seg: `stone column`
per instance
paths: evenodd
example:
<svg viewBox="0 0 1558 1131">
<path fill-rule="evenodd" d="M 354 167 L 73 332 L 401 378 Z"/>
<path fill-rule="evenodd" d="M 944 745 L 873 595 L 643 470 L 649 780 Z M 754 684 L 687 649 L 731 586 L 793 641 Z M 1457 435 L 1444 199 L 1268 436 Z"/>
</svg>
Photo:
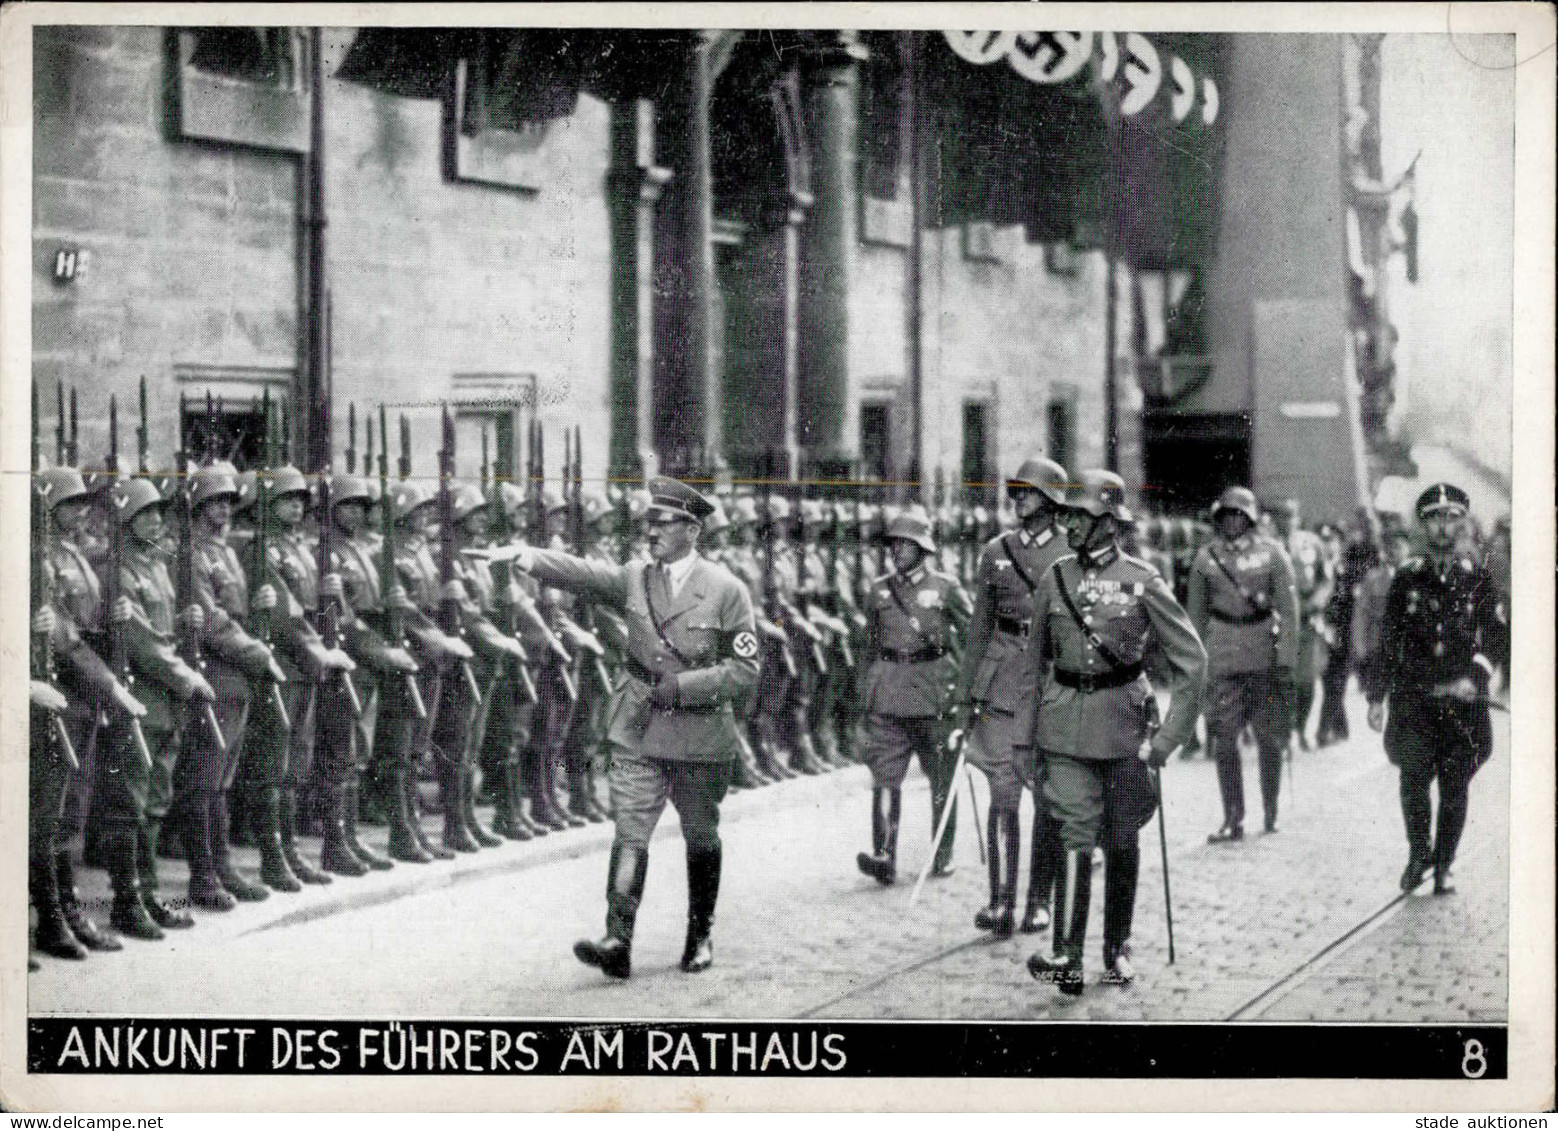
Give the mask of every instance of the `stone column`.
<svg viewBox="0 0 1558 1131">
<path fill-rule="evenodd" d="M 812 184 L 816 199 L 801 230 L 799 309 L 799 442 L 813 468 L 841 470 L 854 458 L 855 439 L 846 426 L 850 417 L 849 342 L 848 307 L 857 239 L 858 207 L 857 171 L 859 63 L 868 55 L 854 31 L 820 33 L 815 47 L 802 64 L 803 99 L 809 128 Z"/>
<path fill-rule="evenodd" d="M 609 474 L 615 477 L 652 477 L 658 470 L 654 438 L 653 398 L 654 394 L 654 228 L 656 205 L 672 172 L 654 163 L 654 105 L 645 99 L 612 105 L 612 167 L 609 178 L 612 213 L 611 368 L 612 405 Z"/>
<path fill-rule="evenodd" d="M 792 188 L 776 203 L 775 211 L 783 226 L 782 296 L 783 312 L 783 404 L 782 445 L 785 455 L 785 475 L 797 479 L 801 469 L 802 446 L 800 436 L 801 397 L 800 392 L 800 307 L 801 303 L 800 256 L 805 220 L 814 200 L 810 193 Z"/>
</svg>

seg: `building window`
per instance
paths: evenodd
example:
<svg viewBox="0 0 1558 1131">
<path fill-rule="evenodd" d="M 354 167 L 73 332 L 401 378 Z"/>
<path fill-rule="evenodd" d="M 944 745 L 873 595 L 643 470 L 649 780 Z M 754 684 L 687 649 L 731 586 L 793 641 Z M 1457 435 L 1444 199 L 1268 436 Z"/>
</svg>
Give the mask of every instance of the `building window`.
<svg viewBox="0 0 1558 1131">
<path fill-rule="evenodd" d="M 984 401 L 965 401 L 963 405 L 962 436 L 962 497 L 965 502 L 992 505 L 998 501 L 998 493 L 992 472 L 989 428 L 990 406 Z"/>
<path fill-rule="evenodd" d="M 444 138 L 445 175 L 449 178 L 534 192 L 542 183 L 541 153 L 553 122 L 570 116 L 576 107 L 581 85 L 578 52 L 568 41 L 568 32 L 545 29 L 490 29 L 483 35 L 478 48 L 455 64 L 454 79 L 445 97 Z"/>
<path fill-rule="evenodd" d="M 483 467 L 484 437 L 488 475 L 519 480 L 526 474 L 518 438 L 537 414 L 538 381 L 536 374 L 460 373 L 453 377 L 453 406 L 455 429 L 455 474 L 457 478 L 478 481 Z M 549 462 L 560 463 L 562 453 L 561 440 L 556 439 L 556 452 L 549 452 Z"/>
<path fill-rule="evenodd" d="M 890 479 L 891 462 L 891 448 L 890 405 L 880 402 L 867 402 L 860 406 L 860 442 L 861 464 L 860 479 L 866 482 L 884 482 Z"/>
<path fill-rule="evenodd" d="M 1075 454 L 1075 426 L 1076 408 L 1075 391 L 1070 389 L 1059 389 L 1052 392 L 1047 408 L 1047 456 L 1074 473 L 1073 461 Z"/>
<path fill-rule="evenodd" d="M 168 32 L 171 128 L 176 136 L 188 140 L 225 143 L 301 154 L 309 151 L 308 117 L 310 41 L 304 28 L 175 28 Z"/>
</svg>

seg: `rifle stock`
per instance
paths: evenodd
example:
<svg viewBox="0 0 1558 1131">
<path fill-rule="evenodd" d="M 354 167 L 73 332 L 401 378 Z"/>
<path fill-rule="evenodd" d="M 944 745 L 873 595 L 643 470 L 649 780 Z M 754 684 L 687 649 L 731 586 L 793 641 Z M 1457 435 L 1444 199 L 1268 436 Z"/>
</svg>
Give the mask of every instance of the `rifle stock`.
<svg viewBox="0 0 1558 1131">
<path fill-rule="evenodd" d="M 104 606 L 108 621 L 108 633 L 110 645 L 110 664 L 117 678 L 128 688 L 133 688 L 134 676 L 130 668 L 124 625 L 113 616 L 120 592 L 119 574 L 123 551 L 121 527 L 113 498 L 113 489 L 118 483 L 118 454 L 117 400 L 111 393 L 109 404 L 109 443 L 105 489 L 108 493 L 108 567 L 104 580 Z M 145 769 L 152 770 L 153 760 L 139 718 L 125 711 L 131 737 Z"/>
<path fill-rule="evenodd" d="M 381 588 L 385 614 L 386 638 L 393 647 L 407 648 L 403 615 L 393 595 L 397 584 L 394 504 L 388 487 L 388 449 L 387 410 L 381 402 L 379 414 L 380 449 L 378 459 L 382 535 L 380 558 Z M 413 673 L 407 672 L 404 676 L 405 696 L 418 720 L 427 720 L 428 714 Z M 408 433 L 402 428 L 402 478 L 409 474 L 409 452 Z"/>
<path fill-rule="evenodd" d="M 175 606 L 182 611 L 194 603 L 193 558 L 193 520 L 191 486 L 188 476 L 188 456 L 184 426 L 184 398 L 180 398 L 180 446 L 175 458 L 177 474 L 175 486 L 177 504 L 175 509 L 178 541 L 178 550 L 175 562 Z M 182 654 L 188 664 L 203 675 L 206 667 L 198 635 L 194 629 L 186 629 L 182 636 Z M 209 701 L 203 701 L 201 719 L 221 754 L 226 754 L 228 748 L 225 737 Z"/>
</svg>

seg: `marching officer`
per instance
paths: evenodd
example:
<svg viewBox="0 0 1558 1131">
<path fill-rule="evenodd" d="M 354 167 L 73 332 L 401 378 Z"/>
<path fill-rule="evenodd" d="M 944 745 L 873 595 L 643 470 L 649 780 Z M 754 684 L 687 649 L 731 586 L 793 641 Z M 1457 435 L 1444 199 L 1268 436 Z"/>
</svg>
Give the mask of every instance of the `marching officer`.
<svg viewBox="0 0 1558 1131">
<path fill-rule="evenodd" d="M 273 626 L 276 656 L 288 679 L 281 692 L 291 725 L 284 727 L 272 711 L 259 720 L 247 755 L 256 808 L 254 824 L 261 855 L 260 880 L 280 891 L 298 891 L 302 884 L 330 883 L 329 875 L 303 860 L 296 849 L 296 796 L 312 780 L 320 718 L 334 711 L 350 710 L 344 696 L 338 697 L 326 682 L 337 671 L 353 672 L 357 665 L 341 648 L 328 649 L 311 620 L 321 599 L 343 601 L 341 579 L 326 564 L 323 577 L 302 523 L 310 489 L 301 471 L 287 465 L 267 472 L 270 511 L 265 570 L 250 569 L 287 598 Z"/>
<path fill-rule="evenodd" d="M 1244 789 L 1237 738 L 1248 724 L 1257 742 L 1266 833 L 1275 833 L 1283 754 L 1291 730 L 1287 710 L 1297 664 L 1299 606 L 1292 565 L 1282 545 L 1256 531 L 1260 513 L 1254 494 L 1242 486 L 1227 487 L 1212 509 L 1217 536 L 1197 553 L 1188 583 L 1188 612 L 1208 652 L 1210 680 L 1206 709 L 1209 755 L 1215 759 L 1223 809 L 1223 825 L 1208 838 L 1212 844 L 1243 839 Z"/>
<path fill-rule="evenodd" d="M 53 578 L 53 612 L 59 622 L 53 636 L 59 686 L 66 699 L 61 716 L 80 767 L 67 774 L 56 759 L 41 776 L 37 764 L 28 807 L 34 860 L 30 873 L 46 886 L 51 868 L 60 914 L 70 935 L 88 950 L 109 951 L 123 949 L 115 935 L 99 928 L 81 907 L 76 890 L 70 841 L 84 829 L 99 751 L 98 721 L 100 714 L 124 712 L 143 719 L 147 710 L 104 662 L 106 617 L 101 581 L 79 543 L 91 498 L 79 471 L 67 466 L 40 471 L 41 489 L 49 504 L 51 541 L 47 559 Z M 54 955 L 75 948 L 52 915 L 46 927 L 44 909 L 40 904 L 37 948 Z"/>
<path fill-rule="evenodd" d="M 173 801 L 175 769 L 180 761 L 177 721 L 192 699 L 214 703 L 218 696 L 206 678 L 180 658 L 175 649 L 175 630 L 200 632 L 205 616 L 198 601 L 175 615 L 176 595 L 162 549 L 165 499 L 150 480 L 136 478 L 115 483 L 111 496 L 112 511 L 127 535 L 117 569 L 117 591 L 127 603 L 128 616 L 120 618 L 118 609 L 109 613 L 120 624 L 135 683 L 135 696 L 148 709 L 140 724 L 152 762 L 149 768 L 136 748 L 129 713 L 116 711 L 109 729 L 98 784 L 103 797 L 104 837 L 114 895 L 109 923 L 122 934 L 141 939 L 161 939 L 163 930 L 193 927 L 193 917 L 164 903 L 157 895 L 156 848 L 159 831 Z"/>
<path fill-rule="evenodd" d="M 867 603 L 868 624 L 862 652 L 868 667 L 861 695 L 864 715 L 856 748 L 872 773 L 872 852 L 857 854 L 858 869 L 886 887 L 895 882 L 902 785 L 911 757 L 917 756 L 930 784 L 933 830 L 951 799 L 955 762 L 944 748 L 952 693 L 958 670 L 954 649 L 973 611 L 966 594 L 955 578 L 930 567 L 936 551 L 929 519 L 917 510 L 895 516 L 885 532 L 893 568 L 872 584 Z M 956 820 L 955 802 L 941 842 L 935 847 L 932 876 L 951 875 Z"/>
<path fill-rule="evenodd" d="M 1058 559 L 1038 581 L 1027 648 L 1033 710 L 1030 746 L 1045 759 L 1043 795 L 1057 821 L 1064 852 L 1060 904 L 1053 926 L 1053 957 L 1035 953 L 1026 963 L 1034 978 L 1054 981 L 1063 994 L 1083 993 L 1083 959 L 1094 847 L 1105 842 L 1107 863 L 1104 920 L 1104 960 L 1107 978 L 1125 983 L 1132 978 L 1128 949 L 1139 865 L 1138 831 L 1156 809 L 1156 792 L 1140 756 L 1150 738 L 1149 764 L 1158 769 L 1191 732 L 1206 667 L 1206 654 L 1189 619 L 1164 580 L 1146 562 L 1121 553 L 1116 542 L 1118 525 L 1130 521 L 1120 477 L 1108 471 L 1081 472 L 1067 493 L 1067 542 L 1074 555 Z M 1161 728 L 1155 727 L 1156 701 L 1143 672 L 1143 656 L 1154 647 L 1161 651 L 1172 700 Z"/>
<path fill-rule="evenodd" d="M 1294 575 L 1299 605 L 1298 640 L 1294 673 L 1294 708 L 1291 723 L 1300 748 L 1310 749 L 1306 726 L 1315 697 L 1320 664 L 1320 629 L 1334 584 L 1334 574 L 1320 537 L 1301 525 L 1301 506 L 1297 499 L 1285 499 L 1274 517 L 1280 540 L 1290 559 Z"/>
<path fill-rule="evenodd" d="M 191 484 L 194 525 L 193 567 L 195 595 L 202 608 L 201 646 L 208 656 L 207 676 L 216 692 L 215 713 L 224 740 L 220 745 L 208 726 L 187 725 L 185 732 L 187 746 L 174 787 L 180 829 L 190 867 L 190 899 L 195 905 L 218 911 L 230 910 L 238 900 L 257 901 L 268 898 L 268 888 L 238 872 L 230 860 L 227 801 L 235 779 L 251 712 L 262 711 L 272 715 L 259 725 L 285 726 L 273 713 L 272 685 L 285 685 L 287 678 L 268 645 L 249 633 L 246 625 L 251 609 L 248 578 L 235 550 L 227 542 L 234 507 L 240 497 L 234 476 L 214 464 L 197 470 Z M 279 605 L 276 588 L 260 577 L 251 608 L 266 613 Z"/>
<path fill-rule="evenodd" d="M 575 957 L 617 979 L 630 976 L 633 930 L 646 876 L 649 840 L 668 799 L 677 810 L 685 842 L 688 874 L 688 929 L 680 966 L 687 973 L 704 970 L 713 962 L 712 931 L 722 865 L 718 807 L 727 790 L 737 743 L 732 703 L 756 680 L 758 647 L 750 598 L 739 580 L 695 551 L 701 526 L 714 509 L 708 499 L 677 481 L 658 477 L 649 482 L 648 540 L 652 563 L 636 559 L 622 566 L 586 560 L 560 551 L 516 547 L 502 552 L 543 583 L 576 591 L 624 613 L 629 627 L 627 675 L 612 697 L 606 742 L 615 831 L 607 883 L 607 930 L 604 939 L 575 943 Z"/>
<path fill-rule="evenodd" d="M 1369 669 L 1366 688 L 1369 726 L 1383 731 L 1386 755 L 1400 770 L 1400 795 L 1410 854 L 1399 886 L 1411 893 L 1432 870 L 1435 895 L 1452 893 L 1451 868 L 1467 814 L 1471 778 L 1493 752 L 1488 696 L 1499 656 L 1504 654 L 1510 628 L 1501 615 L 1497 582 L 1483 566 L 1455 552 L 1457 535 L 1470 506 L 1465 491 L 1443 482 L 1421 493 L 1414 508 L 1427 554 L 1404 563 L 1392 579 L 1386 600 L 1377 660 Z M 1436 823 L 1433 819 L 1429 785 L 1438 782 L 1439 804 Z"/>
<path fill-rule="evenodd" d="M 1020 838 L 1020 802 L 1024 785 L 1039 790 L 1031 757 L 1018 758 L 1016 748 L 1026 745 L 1026 735 L 1017 732 L 1018 711 L 1027 693 L 1028 662 L 1025 653 L 1035 587 L 1057 558 L 1070 553 L 1056 521 L 1064 510 L 1068 472 L 1054 461 L 1036 456 L 1025 461 L 1005 486 L 1022 526 L 997 536 L 984 545 L 976 565 L 974 607 L 956 695 L 962 711 L 960 731 L 968 734 L 967 758 L 986 774 L 992 795 L 986 830 L 991 903 L 976 916 L 975 925 L 1005 939 L 1013 932 Z M 1032 934 L 1049 925 L 1050 895 L 1058 861 L 1058 841 L 1044 805 L 1039 799 L 1030 847 L 1030 876 L 1022 930 Z"/>
</svg>

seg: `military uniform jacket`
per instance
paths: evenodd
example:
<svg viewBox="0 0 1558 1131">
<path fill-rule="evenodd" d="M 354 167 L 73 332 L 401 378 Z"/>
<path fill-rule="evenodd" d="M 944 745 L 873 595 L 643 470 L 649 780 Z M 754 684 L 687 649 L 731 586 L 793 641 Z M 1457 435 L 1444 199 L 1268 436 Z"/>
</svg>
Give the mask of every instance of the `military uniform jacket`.
<svg viewBox="0 0 1558 1131">
<path fill-rule="evenodd" d="M 958 699 L 1015 714 L 1025 697 L 1031 694 L 1025 653 L 1034 592 L 1041 578 L 1059 557 L 1070 553 L 1063 538 L 1052 525 L 1035 535 L 1023 530 L 1001 534 L 984 545 L 976 568 L 974 605 L 960 675 Z"/>
<path fill-rule="evenodd" d="M 60 623 L 52 639 L 61 687 L 68 701 L 67 713 L 78 718 L 90 718 L 110 700 L 117 681 L 97 648 L 106 652 L 105 619 L 102 585 L 94 569 L 78 546 L 68 539 L 56 538 L 50 547 L 47 564 L 53 579 L 54 607 Z"/>
<path fill-rule="evenodd" d="M 459 580 L 467 597 L 459 605 L 460 625 L 463 635 L 476 654 L 476 673 L 480 683 L 492 678 L 508 655 L 503 646 L 506 636 L 492 619 L 497 609 L 496 588 L 490 571 L 485 565 L 456 555 L 453 563 L 455 579 Z"/>
<path fill-rule="evenodd" d="M 219 694 L 242 694 L 248 689 L 235 682 L 240 679 L 259 679 L 267 673 L 269 649 L 246 630 L 244 621 L 248 614 L 250 596 L 247 578 L 236 551 L 220 537 L 204 535 L 196 537 L 193 554 L 194 596 L 205 612 L 200 643 L 209 661 L 208 675 Z M 278 592 L 278 605 L 269 613 L 274 623 L 286 618 L 288 601 L 284 593 Z"/>
<path fill-rule="evenodd" d="M 1123 666 L 1140 665 L 1150 646 L 1157 648 L 1167 674 L 1172 703 L 1152 746 L 1170 752 L 1187 740 L 1194 725 L 1207 664 L 1206 653 L 1190 620 L 1163 579 L 1149 564 L 1111 547 L 1085 560 L 1075 555 L 1063 557 L 1041 577 L 1034 598 L 1028 648 L 1029 686 L 1038 689 L 1032 744 L 1042 751 L 1100 760 L 1136 757 L 1148 734 L 1147 699 L 1152 693 L 1144 674 L 1121 686 L 1091 689 L 1068 686 L 1057 680 L 1057 672 L 1102 678 L 1116 669 L 1089 637 L 1091 632 Z M 1062 595 L 1062 585 L 1085 622 L 1078 627 Z"/>
<path fill-rule="evenodd" d="M 674 598 L 656 565 L 638 559 L 622 565 L 586 560 L 560 551 L 536 550 L 529 572 L 540 581 L 585 595 L 622 613 L 627 624 L 628 678 L 621 680 L 606 709 L 606 740 L 645 757 L 679 761 L 726 761 L 734 756 L 738 740 L 731 703 L 753 686 L 758 674 L 758 647 L 750 598 L 740 580 L 708 559 L 697 559 Z M 677 706 L 666 710 L 650 704 L 648 675 L 673 675 L 677 689 Z"/>
<path fill-rule="evenodd" d="M 1352 658 L 1359 663 L 1372 660 L 1377 653 L 1387 594 L 1395 574 L 1395 567 L 1389 563 L 1380 563 L 1371 568 L 1359 584 L 1350 627 Z"/>
<path fill-rule="evenodd" d="M 273 532 L 267 543 L 267 560 L 266 578 L 278 592 L 278 606 L 271 613 L 276 655 L 289 679 L 303 676 L 316 681 L 322 677 L 326 647 L 309 617 L 318 611 L 319 573 L 310 541 L 301 529 Z"/>
<path fill-rule="evenodd" d="M 930 718 L 946 714 L 958 670 L 955 648 L 972 612 L 968 597 L 955 578 L 934 569 L 924 560 L 905 576 L 892 571 L 872 584 L 865 611 L 868 619 L 865 653 L 870 662 L 861 696 L 862 711 L 899 718 Z"/>
<path fill-rule="evenodd" d="M 1501 617 L 1497 587 L 1488 571 L 1468 558 L 1452 556 L 1440 564 L 1426 558 L 1412 559 L 1397 571 L 1388 590 L 1380 633 L 1378 661 L 1368 672 L 1365 691 L 1372 704 L 1391 697 L 1393 719 L 1402 709 L 1427 700 L 1435 686 L 1470 676 L 1476 683 L 1480 694 L 1485 697 L 1495 668 L 1493 657 L 1501 655 L 1508 639 L 1508 626 Z"/>
<path fill-rule="evenodd" d="M 384 597 L 377 564 L 380 548 L 377 540 L 361 534 L 348 538 L 343 534 L 333 540 L 331 550 L 331 571 L 340 575 L 350 615 L 342 620 L 342 644 L 355 662 L 373 672 L 382 673 L 391 670 L 386 653 L 401 642 L 387 640 L 384 635 L 385 619 Z"/>
<path fill-rule="evenodd" d="M 395 563 L 398 577 L 410 602 L 404 613 L 404 626 L 422 656 L 434 662 L 438 662 L 448 655 L 448 638 L 435 619 L 443 606 L 439 569 L 429 543 L 419 535 L 409 535 L 397 541 Z"/>
<path fill-rule="evenodd" d="M 1299 602 L 1291 561 L 1279 542 L 1250 531 L 1231 541 L 1216 537 L 1197 553 L 1188 581 L 1188 613 L 1204 644 L 1212 675 L 1257 672 L 1276 666 L 1292 671 L 1297 662 Z"/>
<path fill-rule="evenodd" d="M 1332 570 L 1326 559 L 1323 544 L 1317 535 L 1308 530 L 1298 529 L 1288 535 L 1286 548 L 1292 565 L 1304 629 L 1313 630 L 1312 617 L 1323 612 L 1329 600 L 1332 582 Z"/>
<path fill-rule="evenodd" d="M 173 632 L 176 595 L 161 549 L 140 545 L 126 537 L 120 559 L 118 575 L 119 592 L 131 605 L 132 617 L 123 627 L 125 650 L 137 680 L 131 691 L 149 710 L 144 724 L 147 728 L 172 729 L 175 721 L 173 700 L 186 698 L 197 675 L 176 652 Z"/>
</svg>

